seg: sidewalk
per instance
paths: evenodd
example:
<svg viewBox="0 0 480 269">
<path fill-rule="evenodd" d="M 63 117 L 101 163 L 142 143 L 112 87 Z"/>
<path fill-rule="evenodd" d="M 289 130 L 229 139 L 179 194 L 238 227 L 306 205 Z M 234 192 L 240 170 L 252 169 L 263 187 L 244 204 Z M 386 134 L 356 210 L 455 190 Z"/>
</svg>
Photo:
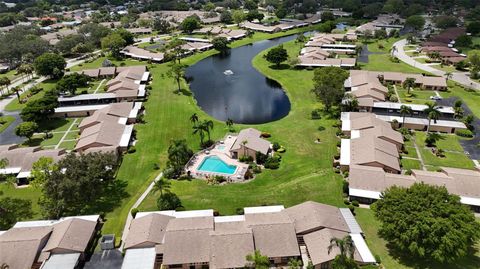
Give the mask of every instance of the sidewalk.
<svg viewBox="0 0 480 269">
<path fill-rule="evenodd" d="M 433 74 L 439 76 L 445 77 L 446 72 L 436 69 L 428 65 L 418 62 L 414 59 L 406 54 L 404 48 L 407 42 L 407 39 L 402 39 L 393 44 L 397 49 L 394 54 L 397 58 L 406 63 L 414 67 Z M 469 78 L 468 73 L 464 72 L 453 72 L 451 80 L 461 84 L 466 87 L 470 87 L 477 90 L 480 90 L 480 84 L 474 81 Z"/>
</svg>

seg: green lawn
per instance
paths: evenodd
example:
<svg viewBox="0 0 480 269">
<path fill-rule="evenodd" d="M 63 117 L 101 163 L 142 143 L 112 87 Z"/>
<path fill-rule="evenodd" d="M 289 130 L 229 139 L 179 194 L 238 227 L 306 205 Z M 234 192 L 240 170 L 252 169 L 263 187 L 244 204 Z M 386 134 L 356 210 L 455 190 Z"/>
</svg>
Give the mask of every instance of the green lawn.
<svg viewBox="0 0 480 269">
<path fill-rule="evenodd" d="M 408 159 L 403 158 L 402 160 L 401 158 L 402 169 L 405 170 L 414 169 L 418 169 L 416 170 L 422 169 L 421 164 L 422 163 L 418 160 Z"/>
<path fill-rule="evenodd" d="M 0 122 L 3 122 L 1 123 L 0 124 L 0 133 L 1 133 L 10 126 L 10 124 L 14 122 L 15 121 L 15 117 L 8 115 L 0 117 Z"/>
<path fill-rule="evenodd" d="M 65 141 L 60 144 L 59 148 L 63 148 L 68 150 L 72 150 L 74 149 L 77 142 L 78 141 Z"/>
<path fill-rule="evenodd" d="M 40 209 L 37 202 L 39 197 L 40 197 L 41 191 L 40 189 L 36 189 L 32 187 L 16 188 L 11 184 L 6 182 L 0 182 L 0 194 L 1 192 L 0 198 L 8 197 L 26 199 L 32 201 L 32 209 L 34 213 L 34 216 L 32 216 L 32 219 L 37 219 L 41 218 Z"/>
<path fill-rule="evenodd" d="M 144 65 L 147 63 L 129 58 L 128 58 L 121 60 L 117 60 L 110 57 L 100 57 L 92 61 L 77 65 L 71 68 L 70 67 L 70 71 L 77 71 L 87 69 L 92 69 L 101 67 L 104 60 L 107 59 L 113 64 L 117 66 L 125 66 L 140 65 Z"/>
<path fill-rule="evenodd" d="M 16 70 L 10 70 L 5 73 L 0 74 L 0 78 L 4 78 L 5 77 L 11 80 L 12 81 L 18 77 L 17 72 Z"/>
<path fill-rule="evenodd" d="M 387 242 L 378 235 L 378 231 L 381 223 L 375 219 L 373 211 L 369 209 L 357 208 L 356 211 L 356 218 L 365 234 L 367 244 L 374 255 L 378 255 L 384 268 L 401 269 L 417 268 L 432 269 L 470 269 L 479 268 L 480 260 L 480 247 L 478 243 L 475 250 L 475 254 L 471 254 L 457 262 L 456 264 L 448 265 L 436 265 L 420 263 L 415 259 L 411 258 L 405 258 L 401 259 L 391 250 L 387 246 Z"/>
<path fill-rule="evenodd" d="M 469 157 L 462 153 L 450 152 L 445 152 L 445 157 L 441 158 L 437 157 L 432 153 L 430 149 L 425 148 L 420 150 L 421 154 L 425 164 L 428 165 L 440 167 L 438 166 L 472 169 L 475 167 L 473 161 Z"/>
<path fill-rule="evenodd" d="M 403 156 L 406 156 L 412 158 L 418 158 L 418 157 L 415 147 L 410 146 L 406 146 L 405 144 L 405 147 L 408 152 L 407 154 L 403 154 Z"/>
<path fill-rule="evenodd" d="M 453 134 L 438 134 L 439 138 L 440 138 L 436 143 L 437 147 L 441 149 L 446 150 L 462 152 L 464 151 L 459 141 L 461 138 Z M 415 138 L 416 142 L 419 147 L 425 147 L 425 140 L 427 136 L 427 132 L 422 132 L 419 131 L 415 132 Z"/>
<path fill-rule="evenodd" d="M 56 86 L 56 81 L 54 80 L 47 80 L 37 85 L 38 88 L 43 88 L 43 90 L 36 94 L 28 98 L 28 101 L 35 100 L 40 98 L 44 95 L 45 91 L 52 89 Z M 26 104 L 27 103 L 24 103 L 20 104 L 18 99 L 16 98 L 10 102 L 5 108 L 6 111 L 11 111 L 20 110 L 24 108 Z M 21 99 L 25 98 L 31 94 L 30 91 L 25 92 L 20 95 Z"/>
<path fill-rule="evenodd" d="M 31 141 L 25 140 L 23 144 L 25 146 L 43 146 L 51 148 L 57 145 L 66 132 L 74 122 L 75 118 L 56 118 L 41 123 L 39 124 L 40 128 L 39 133 L 33 136 Z M 77 136 L 78 127 L 79 119 L 75 125 L 73 125 L 70 131 L 65 139 L 75 139 Z M 40 132 L 47 131 L 45 130 L 51 131 L 53 135 L 51 138 L 45 139 L 45 134 Z"/>
</svg>

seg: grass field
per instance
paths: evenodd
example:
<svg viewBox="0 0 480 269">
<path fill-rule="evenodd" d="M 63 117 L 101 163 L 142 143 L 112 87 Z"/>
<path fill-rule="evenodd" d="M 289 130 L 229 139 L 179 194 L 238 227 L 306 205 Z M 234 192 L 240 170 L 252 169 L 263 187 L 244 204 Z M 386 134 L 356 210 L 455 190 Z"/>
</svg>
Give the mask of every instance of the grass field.
<svg viewBox="0 0 480 269">
<path fill-rule="evenodd" d="M 0 119 L 0 133 L 1 133 L 10 126 L 10 124 L 14 122 L 15 121 L 15 117 L 8 115 L 4 116 L 1 116 Z"/>
<path fill-rule="evenodd" d="M 419 160 L 407 159 L 404 158 L 400 160 L 402 167 L 403 170 L 415 169 L 419 169 L 418 170 L 422 169 L 421 164 L 421 163 Z"/>
</svg>

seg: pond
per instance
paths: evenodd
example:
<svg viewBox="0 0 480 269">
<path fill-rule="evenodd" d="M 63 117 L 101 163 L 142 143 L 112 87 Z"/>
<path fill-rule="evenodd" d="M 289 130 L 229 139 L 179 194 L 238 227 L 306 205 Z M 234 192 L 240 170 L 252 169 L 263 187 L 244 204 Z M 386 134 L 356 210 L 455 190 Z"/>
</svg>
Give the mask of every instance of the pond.
<svg viewBox="0 0 480 269">
<path fill-rule="evenodd" d="M 215 55 L 205 59 L 188 68 L 186 72 L 187 79 L 199 107 L 214 118 L 224 121 L 230 118 L 236 123 L 257 124 L 278 120 L 288 115 L 291 105 L 287 95 L 278 83 L 265 77 L 253 67 L 251 61 L 257 54 L 266 49 L 294 39 L 297 36 L 289 36 L 276 39 L 260 41 L 253 44 L 232 49 L 228 55 Z"/>
</svg>

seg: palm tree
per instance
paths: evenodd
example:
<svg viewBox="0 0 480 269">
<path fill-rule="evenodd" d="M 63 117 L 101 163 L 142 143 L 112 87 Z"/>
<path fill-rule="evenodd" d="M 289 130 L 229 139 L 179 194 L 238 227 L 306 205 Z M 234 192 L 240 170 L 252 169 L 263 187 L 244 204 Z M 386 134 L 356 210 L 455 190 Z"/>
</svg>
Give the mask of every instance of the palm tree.
<svg viewBox="0 0 480 269">
<path fill-rule="evenodd" d="M 197 123 L 198 123 L 199 119 L 197 114 L 195 113 L 193 113 L 190 118 L 190 120 L 193 124 L 195 127 Z"/>
<path fill-rule="evenodd" d="M 453 74 L 452 72 L 446 72 L 445 75 L 447 81 L 452 78 Z"/>
<path fill-rule="evenodd" d="M 164 192 L 168 192 L 171 186 L 171 183 L 166 179 L 162 177 L 154 183 L 154 185 L 152 189 L 153 193 L 157 192 L 158 191 L 160 192 L 160 196 L 162 197 Z"/>
<path fill-rule="evenodd" d="M 353 261 L 353 263 L 355 263 L 353 259 L 355 248 L 354 243 L 350 235 L 348 235 L 341 239 L 335 237 L 331 238 L 330 243 L 328 247 L 328 253 L 329 255 L 334 248 L 338 248 L 340 253 L 341 254 L 338 254 L 334 263 L 338 263 L 336 264 L 339 265 L 339 268 L 350 268 Z"/>
<path fill-rule="evenodd" d="M 428 119 L 429 119 L 427 128 L 427 132 L 429 132 L 430 128 L 431 120 L 435 120 L 434 121 L 435 124 L 436 122 L 441 115 L 441 112 L 439 111 L 437 106 L 435 102 L 431 103 L 432 102 L 428 102 L 424 104 L 428 107 L 424 109 L 424 113 L 427 115 Z"/>
<path fill-rule="evenodd" d="M 204 129 L 207 133 L 208 137 L 208 141 L 211 141 L 210 134 L 210 130 L 213 130 L 214 126 L 214 124 L 212 120 L 205 120 L 202 125 L 204 125 Z"/>
<path fill-rule="evenodd" d="M 180 83 L 185 74 L 185 70 L 186 66 L 182 64 L 173 62 L 169 65 L 171 67 L 170 68 L 167 72 L 167 76 L 174 79 L 176 82 L 178 87 L 178 91 L 180 94 L 181 90 L 181 86 Z"/>
<path fill-rule="evenodd" d="M 20 94 L 21 88 L 18 86 L 14 87 L 11 89 L 16 95 L 19 102 L 20 100 Z"/>
<path fill-rule="evenodd" d="M 403 83 L 403 87 L 407 89 L 407 93 L 410 94 L 410 92 L 411 88 L 415 86 L 415 78 L 406 78 L 406 79 Z"/>
<path fill-rule="evenodd" d="M 244 154 L 243 156 L 246 156 L 246 144 L 248 144 L 248 140 L 244 140 L 241 142 L 243 146 Z"/>
<path fill-rule="evenodd" d="M 407 114 L 410 115 L 414 112 L 413 111 L 411 107 L 410 106 L 402 105 L 401 104 L 400 111 L 401 115 L 403 116 L 402 127 L 404 126 L 405 122 L 405 118 Z"/>
<path fill-rule="evenodd" d="M 234 123 L 232 119 L 229 118 L 226 120 L 226 124 L 229 130 L 233 130 L 232 129 Z"/>
<path fill-rule="evenodd" d="M 259 250 L 255 250 L 253 254 L 249 254 L 246 256 L 246 260 L 250 263 L 245 266 L 248 268 L 262 269 L 266 269 L 270 267 L 270 262 L 268 257 L 261 254 Z"/>
<path fill-rule="evenodd" d="M 462 118 L 464 113 L 464 111 L 462 107 L 463 103 L 461 99 L 455 101 L 453 109 L 454 109 L 454 118 Z"/>
<path fill-rule="evenodd" d="M 197 134 L 198 133 L 200 137 L 200 140 L 202 146 L 204 143 L 204 133 L 205 129 L 203 125 L 204 124 L 201 124 L 193 126 L 193 134 Z"/>
</svg>

